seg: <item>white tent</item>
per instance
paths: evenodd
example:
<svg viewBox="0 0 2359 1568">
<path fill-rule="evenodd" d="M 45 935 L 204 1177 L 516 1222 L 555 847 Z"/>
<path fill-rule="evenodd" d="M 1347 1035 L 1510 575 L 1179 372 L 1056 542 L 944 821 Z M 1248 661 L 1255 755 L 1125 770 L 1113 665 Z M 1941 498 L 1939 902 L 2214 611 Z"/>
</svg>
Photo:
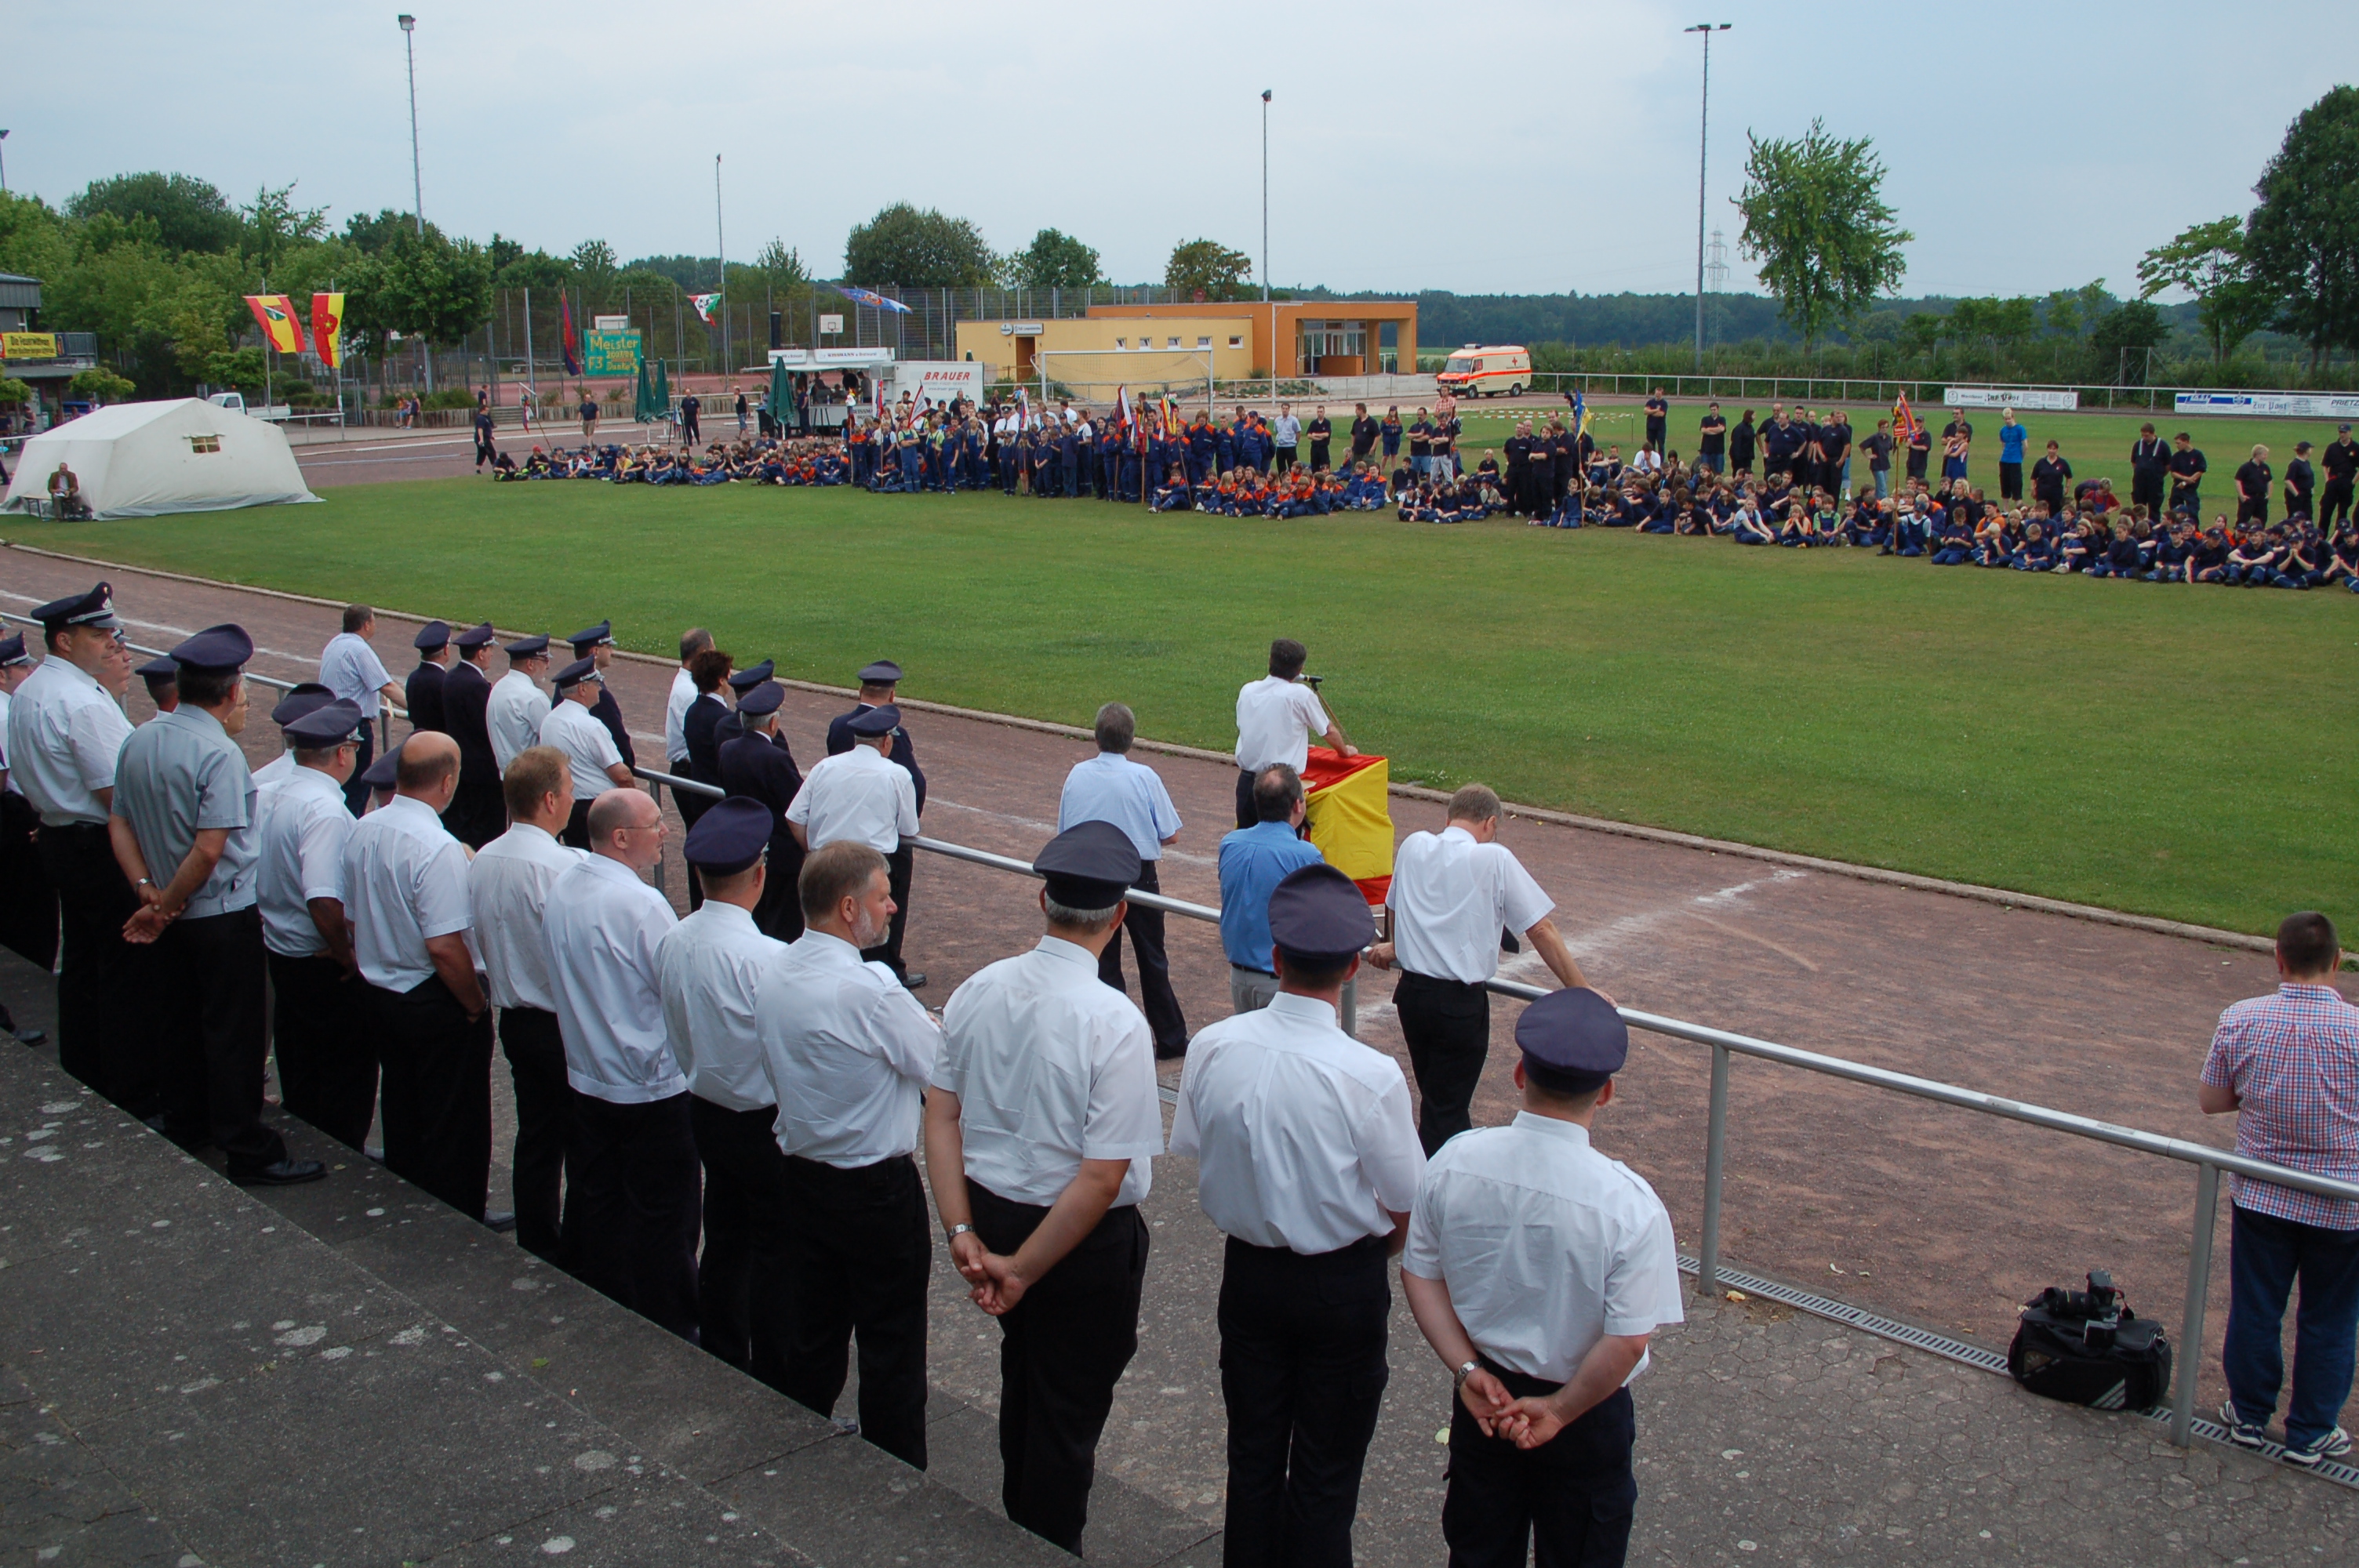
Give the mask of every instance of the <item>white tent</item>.
<svg viewBox="0 0 2359 1568">
<path fill-rule="evenodd" d="M 194 398 L 109 406 L 28 439 L 0 511 L 29 511 L 47 499 L 49 480 L 61 461 L 79 478 L 81 492 L 97 519 L 233 509 L 258 504 L 318 501 L 308 489 L 284 433 L 273 424 Z"/>
</svg>

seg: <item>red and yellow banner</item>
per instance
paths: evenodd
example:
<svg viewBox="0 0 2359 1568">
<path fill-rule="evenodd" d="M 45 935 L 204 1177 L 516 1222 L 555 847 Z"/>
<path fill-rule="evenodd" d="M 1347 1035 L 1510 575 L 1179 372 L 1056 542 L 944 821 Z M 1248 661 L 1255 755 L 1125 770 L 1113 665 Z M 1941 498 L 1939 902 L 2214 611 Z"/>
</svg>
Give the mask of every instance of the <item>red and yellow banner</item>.
<svg viewBox="0 0 2359 1568">
<path fill-rule="evenodd" d="M 1385 902 L 1392 872 L 1395 839 L 1388 805 L 1389 769 L 1387 758 L 1364 754 L 1347 759 L 1329 747 L 1311 747 L 1302 774 L 1306 798 L 1308 837 L 1327 861 L 1355 881 L 1372 906 Z"/>
<path fill-rule="evenodd" d="M 345 296 L 341 292 L 315 292 L 312 298 L 310 319 L 310 339 L 314 351 L 327 369 L 333 370 L 341 366 L 341 329 Z"/>
<path fill-rule="evenodd" d="M 303 348 L 301 326 L 291 298 L 282 295 L 255 295 L 245 297 L 270 347 L 283 353 L 299 353 Z"/>
</svg>

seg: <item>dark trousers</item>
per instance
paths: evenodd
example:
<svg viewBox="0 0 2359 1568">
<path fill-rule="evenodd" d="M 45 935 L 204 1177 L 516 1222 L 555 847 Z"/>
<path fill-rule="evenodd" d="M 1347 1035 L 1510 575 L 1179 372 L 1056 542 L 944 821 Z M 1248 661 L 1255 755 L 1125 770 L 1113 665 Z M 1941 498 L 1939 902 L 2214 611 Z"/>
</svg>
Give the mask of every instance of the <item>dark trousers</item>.
<svg viewBox="0 0 2359 1568">
<path fill-rule="evenodd" d="M 0 943 L 42 970 L 51 968 L 57 954 L 59 933 L 59 901 L 45 871 L 34 835 L 39 819 L 27 800 L 20 795 L 0 792 Z"/>
<path fill-rule="evenodd" d="M 1222 1386 L 1228 1423 L 1228 1468 L 1223 1550 L 1224 1568 L 1350 1568 L 1352 1530 L 1363 1467 L 1387 1379 L 1386 1348 L 1390 1292 L 1384 1240 L 1374 1237 L 1334 1252 L 1310 1257 L 1232 1239 L 1228 1239 L 1218 1309 Z"/>
<path fill-rule="evenodd" d="M 689 1114 L 703 1173 L 703 1246 L 697 1263 L 697 1297 L 702 1345 L 708 1351 L 775 1388 L 784 1386 L 788 1323 L 785 1161 L 774 1137 L 775 1106 L 738 1112 L 691 1096 Z"/>
<path fill-rule="evenodd" d="M 519 1246 L 548 1261 L 565 1263 L 561 1242 L 562 1190 L 569 1164 L 568 1152 L 575 1093 L 569 1081 L 558 1017 L 552 1012 L 524 1006 L 501 1009 L 497 1026 L 501 1048 L 511 1068 L 517 1122 L 512 1162 L 512 1198 Z"/>
<path fill-rule="evenodd" d="M 483 1218 L 487 1195 L 491 1131 L 489 1077 L 494 1027 L 488 1012 L 472 1023 L 439 976 L 432 976 L 406 993 L 370 987 L 381 1073 L 380 1106 L 386 1168 L 474 1220 Z"/>
<path fill-rule="evenodd" d="M 880 946 L 862 950 L 861 957 L 864 961 L 884 961 L 897 975 L 906 979 L 908 971 L 903 955 L 915 847 L 905 842 L 886 858 L 888 875 L 888 891 L 896 908 L 889 920 L 886 942 Z"/>
<path fill-rule="evenodd" d="M 567 846 L 586 851 L 590 846 L 588 817 L 592 800 L 587 798 L 577 798 L 572 801 L 567 824 L 559 836 L 560 842 Z"/>
<path fill-rule="evenodd" d="M 684 843 L 686 834 L 713 802 L 712 798 L 675 790 L 672 797 L 682 820 Z M 703 901 L 701 877 L 691 862 L 686 869 L 689 907 L 692 914 Z M 683 763 L 672 769 L 678 776 L 690 776 L 689 768 Z"/>
<path fill-rule="evenodd" d="M 2023 463 L 2001 461 L 1998 466 L 2002 499 L 2021 500 L 2023 493 Z"/>
<path fill-rule="evenodd" d="M 272 1033 L 283 1109 L 352 1148 L 362 1149 L 375 1115 L 378 1069 L 364 985 L 325 952 L 303 957 L 269 954 L 267 961 L 272 994 Z"/>
<path fill-rule="evenodd" d="M 478 849 L 506 830 L 506 807 L 499 780 L 495 775 L 477 776 L 479 770 L 464 767 L 451 805 L 441 816 L 446 829 L 471 848 Z"/>
<path fill-rule="evenodd" d="M 2316 520 L 2321 528 L 2330 529 L 2350 517 L 2353 506 L 2354 487 L 2351 482 L 2329 480 L 2322 489 L 2321 512 Z"/>
<path fill-rule="evenodd" d="M 701 1175 L 687 1092 L 649 1102 L 619 1104 L 576 1091 L 572 1104 L 568 1165 L 571 1178 L 563 1218 L 564 1250 L 573 1270 L 585 1283 L 692 1343 L 698 1338 L 696 1252 L 700 1221 Z"/>
<path fill-rule="evenodd" d="M 2332 1430 L 2354 1383 L 2355 1315 L 2359 1315 L 2359 1230 L 2328 1229 L 2232 1206 L 2232 1301 L 2223 1349 L 2223 1368 L 2232 1398 L 2242 1419 L 2264 1425 L 2274 1412 L 2283 1381 L 2282 1322 L 2295 1280 L 2299 1281 L 2292 1392 L 2284 1422 L 2288 1446 L 2300 1446 Z"/>
<path fill-rule="evenodd" d="M 1254 827 L 1258 820 L 1253 799 L 1255 772 L 1240 768 L 1236 786 L 1236 826 L 1240 828 Z"/>
<path fill-rule="evenodd" d="M 824 1417 L 831 1414 L 848 1378 L 848 1353 L 855 1335 L 859 1345 L 859 1426 L 866 1440 L 920 1470 L 926 1466 L 926 1291 L 933 1242 L 924 1194 L 913 1158 L 903 1154 L 850 1170 L 788 1156 L 785 1173 L 788 1290 L 788 1363 L 780 1391 Z"/>
<path fill-rule="evenodd" d="M 355 732 L 357 750 L 353 772 L 343 787 L 344 800 L 353 816 L 356 818 L 364 813 L 371 792 L 363 776 L 375 760 L 377 720 L 370 719 L 362 723 Z"/>
<path fill-rule="evenodd" d="M 806 858 L 806 852 L 789 838 L 771 841 L 764 890 L 752 914 L 756 928 L 775 939 L 790 943 L 805 933 L 806 924 L 799 902 L 798 886 L 800 870 Z"/>
<path fill-rule="evenodd" d="M 1010 1519 L 1068 1552 L 1080 1556 L 1097 1444 L 1111 1407 L 1114 1385 L 1137 1349 L 1136 1327 L 1149 1248 L 1149 1233 L 1135 1205 L 1115 1208 L 998 1321 L 1002 1331 L 999 1444 L 1003 1465 L 1003 1505 Z M 1048 1208 L 1009 1201 L 969 1180 L 967 1187 L 977 1234 L 992 1252 L 1014 1254 L 1047 1216 Z"/>
<path fill-rule="evenodd" d="M 71 1076 L 137 1116 L 150 1115 L 160 1103 L 162 1078 L 147 975 L 149 955 L 124 941 L 121 929 L 139 905 L 114 855 L 104 825 L 79 824 L 41 829 L 37 843 L 42 868 L 60 902 L 60 931 L 57 1010 L 60 1065 Z"/>
<path fill-rule="evenodd" d="M 1452 1398 L 1443 1530 L 1451 1568 L 1523 1568 L 1528 1559 L 1538 1568 L 1618 1568 L 1625 1560 L 1637 1492 L 1632 1467 L 1635 1418 L 1631 1395 L 1623 1388 L 1593 1407 L 1542 1447 L 1526 1452 L 1506 1440 L 1484 1435 L 1462 1400 Z M 1484 1358 L 1484 1364 L 1516 1398 L 1545 1396 L 1562 1386 L 1506 1370 Z"/>
<path fill-rule="evenodd" d="M 1471 1100 L 1486 1060 L 1489 1039 L 1488 994 L 1482 987 L 1403 971 L 1393 998 L 1420 1097 L 1419 1137 L 1429 1157 L 1451 1137 L 1471 1128 Z"/>
<path fill-rule="evenodd" d="M 2159 518 L 2164 509 L 2164 481 L 2160 475 L 2141 473 L 2133 476 L 2131 499 L 2132 504 L 2142 504 L 2147 507 L 2150 517 Z"/>
<path fill-rule="evenodd" d="M 1158 1053 L 1184 1050 L 1188 1036 L 1184 1017 L 1170 982 L 1164 912 L 1133 903 L 1099 957 L 1099 976 L 1104 983 L 1126 994 L 1120 953 L 1125 935 L 1133 950 L 1141 985 L 1141 1004 L 1149 1022 Z M 1157 863 L 1147 860 L 1133 888 L 1149 893 L 1159 892 Z"/>
<path fill-rule="evenodd" d="M 266 967 L 259 911 L 252 907 L 203 917 L 182 916 L 167 926 L 155 945 L 151 976 L 160 1016 L 170 1022 L 164 1071 L 167 1135 L 190 1148 L 209 1140 L 224 1152 L 233 1180 L 287 1159 L 284 1141 L 260 1119 L 267 1055 Z"/>
</svg>

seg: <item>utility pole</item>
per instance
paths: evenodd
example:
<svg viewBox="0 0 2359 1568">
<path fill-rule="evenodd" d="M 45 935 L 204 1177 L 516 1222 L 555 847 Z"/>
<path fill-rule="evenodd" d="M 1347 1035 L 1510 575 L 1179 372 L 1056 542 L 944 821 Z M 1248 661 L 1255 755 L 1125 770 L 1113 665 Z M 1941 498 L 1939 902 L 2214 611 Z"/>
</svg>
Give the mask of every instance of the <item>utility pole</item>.
<svg viewBox="0 0 2359 1568">
<path fill-rule="evenodd" d="M 715 153 L 716 245 L 719 259 L 720 282 L 718 286 L 722 330 L 722 346 L 718 366 L 725 376 L 729 373 L 729 325 L 726 287 L 725 239 L 723 223 L 722 189 L 722 154 Z"/>
<path fill-rule="evenodd" d="M 1274 306 L 1270 304 L 1268 191 L 1269 185 L 1268 118 L 1273 92 L 1266 88 L 1262 92 L 1262 217 L 1263 237 L 1261 276 L 1263 303 L 1269 308 L 1269 332 L 1268 344 L 1273 402 L 1276 396 L 1278 351 Z"/>
<path fill-rule="evenodd" d="M 411 122 L 413 151 L 413 214 L 418 238 L 423 242 L 422 186 L 415 86 L 414 38 L 415 18 L 412 14 L 398 15 L 397 20 L 405 37 L 405 48 L 408 68 L 409 114 Z M 420 340 L 426 391 L 430 395 L 433 390 L 431 343 L 429 338 Z"/>
<path fill-rule="evenodd" d="M 5 157 L 0 155 L 0 194 L 5 194 L 6 190 L 5 174 Z M 5 139 L 10 133 L 7 129 L 0 128 L 0 152 L 4 152 Z"/>
<path fill-rule="evenodd" d="M 1695 347 L 1695 366 L 1700 372 L 1703 365 L 1706 197 L 1708 164 L 1709 56 L 1710 39 L 1714 32 L 1731 30 L 1732 24 L 1696 24 L 1682 30 L 1688 33 L 1702 35 L 1702 82 L 1700 140 Z"/>
</svg>

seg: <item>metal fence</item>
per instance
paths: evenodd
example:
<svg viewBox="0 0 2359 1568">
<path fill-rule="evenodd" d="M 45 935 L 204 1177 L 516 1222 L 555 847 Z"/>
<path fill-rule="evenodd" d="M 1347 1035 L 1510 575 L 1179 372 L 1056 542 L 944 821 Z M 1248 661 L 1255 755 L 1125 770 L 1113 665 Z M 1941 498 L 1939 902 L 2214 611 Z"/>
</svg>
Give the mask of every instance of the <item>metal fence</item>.
<svg viewBox="0 0 2359 1568">
<path fill-rule="evenodd" d="M 1717 1294 L 1731 1058 L 1742 1055 L 2192 1165 L 2196 1175 L 2189 1271 L 2171 1406 L 2170 1439 L 2182 1447 L 2190 1442 L 2203 1346 L 2220 1177 L 2223 1171 L 2330 1197 L 2359 1201 L 2359 1184 L 2319 1176 L 2215 1148 L 1629 1008 L 1616 1010 L 1630 1027 L 1709 1047 L 1712 1053 L 1702 1225 L 1698 1272 L 1699 1290 Z M 1024 860 L 921 836 L 912 841 L 920 849 L 990 869 L 1028 876 L 1040 874 Z M 1131 903 L 1216 925 L 1219 909 L 1156 894 L 1133 892 Z M 637 770 L 659 801 L 663 787 L 718 797 L 720 789 L 652 770 Z M 1495 979 L 1485 985 L 1490 992 L 1530 1002 L 1547 995 L 1542 988 Z"/>
<path fill-rule="evenodd" d="M 2173 411 L 2176 395 L 2217 393 L 2219 387 L 1978 382 L 1954 376 L 1942 379 L 1866 379 L 1785 374 L 1674 373 L 1538 372 L 1532 376 L 1533 389 L 1564 396 L 1577 390 L 1589 396 L 1641 398 L 1658 386 L 1670 397 L 1720 400 L 1728 403 L 1859 403 L 1888 407 L 1904 393 L 1919 414 L 1942 406 L 1942 394 L 1950 386 L 1998 387 L 2012 391 L 2071 392 L 2078 395 L 2081 410 Z M 2319 396 L 2331 395 L 2236 389 L 2240 395 Z"/>
</svg>

